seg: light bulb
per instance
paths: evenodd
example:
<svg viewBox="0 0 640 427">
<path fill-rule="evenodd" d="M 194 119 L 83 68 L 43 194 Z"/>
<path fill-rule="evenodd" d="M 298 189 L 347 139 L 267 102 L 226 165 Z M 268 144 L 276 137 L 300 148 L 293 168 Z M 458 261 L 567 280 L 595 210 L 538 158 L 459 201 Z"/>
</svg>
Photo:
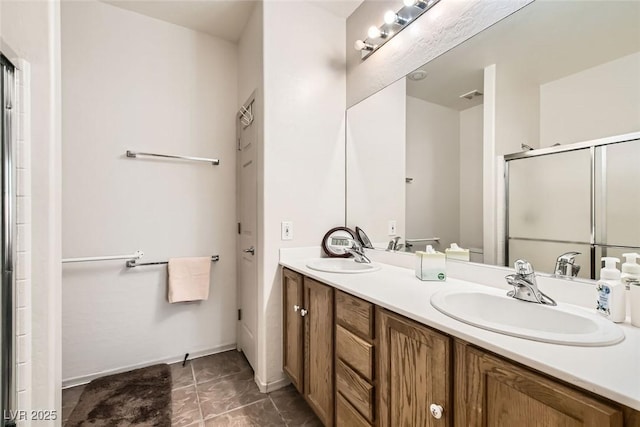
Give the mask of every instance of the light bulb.
<svg viewBox="0 0 640 427">
<path fill-rule="evenodd" d="M 354 48 L 359 51 L 363 51 L 364 50 L 369 51 L 373 50 L 373 45 L 372 45 L 361 40 L 356 40 L 356 42 L 354 44 Z"/>
<path fill-rule="evenodd" d="M 367 32 L 369 38 L 380 38 L 382 35 L 382 33 L 379 28 L 375 26 L 371 26 L 368 30 L 368 34 Z"/>
<path fill-rule="evenodd" d="M 384 22 L 387 24 L 392 24 L 396 22 L 397 18 L 397 14 L 391 10 L 388 10 L 384 15 Z"/>
<path fill-rule="evenodd" d="M 385 13 L 384 18 L 384 22 L 388 25 L 390 25 L 396 23 L 400 25 L 404 25 L 408 22 L 407 21 L 406 19 L 402 18 L 396 13 L 391 10 L 390 10 Z"/>
<path fill-rule="evenodd" d="M 417 4 L 418 0 L 404 0 L 403 4 L 407 7 L 415 6 Z"/>
</svg>

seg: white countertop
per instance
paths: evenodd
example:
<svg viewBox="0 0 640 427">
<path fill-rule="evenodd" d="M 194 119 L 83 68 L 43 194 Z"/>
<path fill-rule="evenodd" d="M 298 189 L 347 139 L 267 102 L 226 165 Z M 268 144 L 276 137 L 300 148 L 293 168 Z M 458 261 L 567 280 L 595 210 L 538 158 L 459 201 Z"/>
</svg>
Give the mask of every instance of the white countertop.
<svg viewBox="0 0 640 427">
<path fill-rule="evenodd" d="M 632 327 L 628 322 L 619 324 L 625 334 L 625 340 L 615 345 L 600 347 L 583 347 L 543 343 L 496 333 L 469 325 L 447 316 L 435 309 L 430 303 L 431 294 L 443 289 L 450 289 L 454 286 L 484 286 L 449 276 L 446 282 L 423 282 L 416 278 L 413 270 L 382 263 L 379 271 L 369 273 L 353 274 L 327 273 L 306 268 L 306 260 L 320 256 L 315 248 L 281 249 L 280 260 L 281 265 L 426 325 L 589 391 L 640 411 L 640 328 Z M 504 276 L 504 268 L 478 266 L 478 276 L 482 275 L 482 269 L 493 268 L 500 276 Z M 557 295 L 540 286 L 544 290 L 553 297 Z M 588 285 L 578 284 L 579 288 L 586 287 L 589 292 Z M 473 269 L 473 264 L 469 264 L 466 270 Z M 565 288 L 577 285 L 573 283 Z M 555 280 L 562 285 L 563 281 Z"/>
</svg>

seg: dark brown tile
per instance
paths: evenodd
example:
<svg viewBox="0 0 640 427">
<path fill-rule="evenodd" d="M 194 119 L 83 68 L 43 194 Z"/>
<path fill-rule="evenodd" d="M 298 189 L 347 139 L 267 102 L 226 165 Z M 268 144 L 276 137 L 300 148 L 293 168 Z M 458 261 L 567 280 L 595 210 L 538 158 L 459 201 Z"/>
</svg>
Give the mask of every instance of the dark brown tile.
<svg viewBox="0 0 640 427">
<path fill-rule="evenodd" d="M 196 386 L 204 420 L 213 417 L 266 398 L 267 396 L 260 392 L 254 381 L 252 370 L 244 370 L 241 373 L 229 376 L 216 381 L 210 381 Z"/>
<path fill-rule="evenodd" d="M 195 386 L 191 386 L 175 390 L 172 393 L 172 427 L 181 427 L 191 425 L 199 421 L 202 419 Z"/>
<path fill-rule="evenodd" d="M 246 427 L 250 426 L 271 427 L 286 427 L 285 423 L 274 406 L 270 399 L 266 398 L 255 403 L 242 407 L 205 421 L 205 427 Z"/>
<path fill-rule="evenodd" d="M 173 390 L 187 386 L 194 385 L 194 378 L 191 363 L 191 361 L 188 361 L 183 368 L 182 362 L 180 362 L 170 365 L 172 377 L 172 388 Z"/>
<path fill-rule="evenodd" d="M 235 350 L 224 352 L 192 360 L 195 377 L 197 384 L 202 383 L 227 376 L 239 373 L 248 370 L 252 370 L 242 353 Z"/>
<path fill-rule="evenodd" d="M 305 427 L 317 426 L 321 427 L 322 423 L 313 412 L 304 399 L 297 391 L 292 384 L 282 389 L 270 393 L 269 395 L 280 414 L 288 426 Z"/>
<path fill-rule="evenodd" d="M 86 385 L 82 385 L 62 390 L 62 422 L 66 421 L 77 404 L 82 393 Z"/>
</svg>

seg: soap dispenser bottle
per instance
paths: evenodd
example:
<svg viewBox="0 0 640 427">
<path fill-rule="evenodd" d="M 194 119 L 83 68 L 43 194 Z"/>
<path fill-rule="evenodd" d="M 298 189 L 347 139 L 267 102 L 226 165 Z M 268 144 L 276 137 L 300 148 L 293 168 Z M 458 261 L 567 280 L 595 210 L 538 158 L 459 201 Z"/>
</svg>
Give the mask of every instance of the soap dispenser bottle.
<svg viewBox="0 0 640 427">
<path fill-rule="evenodd" d="M 598 296 L 596 308 L 597 312 L 616 323 L 623 322 L 626 316 L 625 285 L 620 281 L 621 275 L 620 271 L 616 268 L 616 264 L 620 262 L 619 258 L 609 257 L 603 257 L 604 266 L 601 270 L 600 279 L 597 283 L 596 287 Z"/>
<path fill-rule="evenodd" d="M 625 286 L 629 287 L 629 303 L 631 322 L 632 326 L 640 327 L 640 266 L 636 260 L 640 258 L 640 254 L 636 253 L 626 253 L 622 256 L 626 258 L 626 262 L 622 266 L 622 271 L 621 280 Z"/>
<path fill-rule="evenodd" d="M 626 260 L 626 262 L 622 264 L 622 270 L 621 279 L 622 283 L 628 287 L 632 282 L 640 282 L 640 264 L 637 263 L 637 259 L 640 258 L 640 254 L 636 253 L 626 253 L 622 255 Z"/>
</svg>

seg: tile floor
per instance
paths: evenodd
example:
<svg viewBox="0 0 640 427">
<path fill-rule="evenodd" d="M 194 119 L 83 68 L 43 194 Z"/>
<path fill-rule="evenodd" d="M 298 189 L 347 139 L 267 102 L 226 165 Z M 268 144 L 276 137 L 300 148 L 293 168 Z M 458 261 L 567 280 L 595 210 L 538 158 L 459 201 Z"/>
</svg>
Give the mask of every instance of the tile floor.
<svg viewBox="0 0 640 427">
<path fill-rule="evenodd" d="M 194 426 L 231 426 L 235 427 L 248 426 L 321 427 L 321 423 L 303 399 L 292 386 L 266 394 L 260 393 L 253 379 L 253 371 L 241 352 L 233 350 L 226 352 L 191 360 L 183 368 L 181 363 L 171 365 L 173 385 L 172 396 L 173 415 L 172 426 L 179 427 Z M 63 390 L 62 404 L 63 426 L 77 403 L 84 386 L 80 386 Z"/>
</svg>

